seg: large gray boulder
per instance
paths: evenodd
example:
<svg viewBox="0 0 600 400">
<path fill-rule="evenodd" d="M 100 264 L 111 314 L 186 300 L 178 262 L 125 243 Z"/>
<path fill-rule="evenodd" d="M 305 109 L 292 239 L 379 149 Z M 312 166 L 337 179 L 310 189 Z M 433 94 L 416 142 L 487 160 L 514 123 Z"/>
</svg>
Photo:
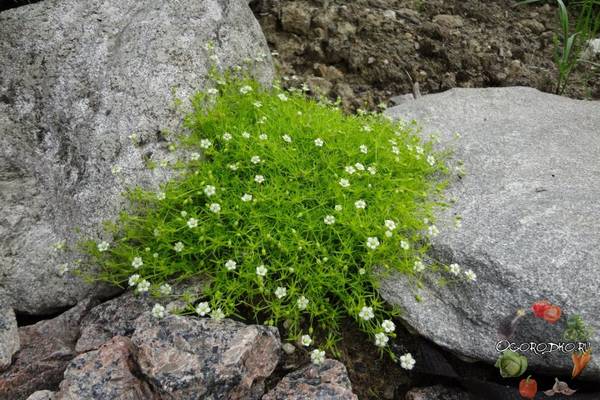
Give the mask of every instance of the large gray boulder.
<svg viewBox="0 0 600 400">
<path fill-rule="evenodd" d="M 528 310 L 535 301 L 546 299 L 562 308 L 564 315 L 556 324 L 550 324 L 530 313 L 523 318 L 511 340 L 517 342 L 560 342 L 568 315 L 579 314 L 595 331 L 591 346 L 597 350 L 600 346 L 600 296 L 600 274 L 599 269 L 600 245 L 600 103 L 568 99 L 527 88 L 492 88 L 488 89 L 457 89 L 424 97 L 387 110 L 388 116 L 419 121 L 425 132 L 438 134 L 442 145 L 455 149 L 454 158 L 464 160 L 467 175 L 450 183 L 448 197 L 457 201 L 441 213 L 440 235 L 433 240 L 431 257 L 445 264 L 458 263 L 464 270 L 471 268 L 477 275 L 477 283 L 460 282 L 440 287 L 437 274 L 425 272 L 422 289 L 418 289 L 410 277 L 395 275 L 382 279 L 380 292 L 384 299 L 403 308 L 405 321 L 422 335 L 463 356 L 493 363 L 498 356 L 495 343 L 502 338 L 497 332 L 501 320 L 521 307 Z M 569 373 L 572 367 L 570 353 L 536 355 L 528 352 L 530 367 L 549 373 Z M 595 355 L 582 376 L 600 381 L 600 361 Z M 462 216 L 462 228 L 456 230 L 449 221 L 456 215 Z M 463 136 L 455 141 L 455 132 Z"/>
<path fill-rule="evenodd" d="M 265 55 L 254 67 L 254 73 L 264 83 L 271 81 L 273 70 L 267 44 L 245 0 L 47 0 L 0 13 L 0 192 L 0 299 L 4 296 L 17 311 L 38 314 L 51 312 L 74 304 L 93 290 L 69 273 L 62 276 L 64 263 L 72 269 L 78 256 L 52 246 L 64 241 L 71 249 L 81 237 L 98 235 L 101 222 L 114 217 L 123 204 L 121 192 L 130 185 L 156 186 L 170 175 L 162 168 L 146 169 L 146 160 L 160 161 L 169 157 L 167 132 L 178 129 L 182 114 L 174 108 L 175 96 L 183 99 L 204 86 L 210 62 L 206 45 L 212 40 L 219 67 L 242 64 L 246 59 Z"/>
</svg>

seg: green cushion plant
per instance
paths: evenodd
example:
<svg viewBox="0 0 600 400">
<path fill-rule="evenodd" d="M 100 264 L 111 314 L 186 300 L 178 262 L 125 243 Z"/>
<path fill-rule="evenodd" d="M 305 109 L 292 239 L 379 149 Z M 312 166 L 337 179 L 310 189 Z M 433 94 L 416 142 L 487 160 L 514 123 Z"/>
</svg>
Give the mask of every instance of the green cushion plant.
<svg viewBox="0 0 600 400">
<path fill-rule="evenodd" d="M 408 274 L 422 274 L 429 236 L 437 234 L 432 214 L 439 205 L 447 171 L 442 155 L 433 153 L 431 143 L 422 143 L 413 125 L 393 122 L 379 114 L 346 115 L 334 104 L 307 98 L 301 89 L 284 92 L 277 85 L 266 89 L 242 73 L 228 73 L 215 79 L 213 88 L 194 96 L 192 112 L 185 119 L 185 134 L 179 135 L 176 151 L 185 155 L 168 167 L 178 170 L 177 177 L 163 186 L 158 193 L 135 188 L 129 192 L 130 206 L 114 224 L 109 225 L 112 243 L 89 241 L 85 245 L 98 274 L 95 278 L 157 296 L 157 303 L 171 292 L 167 283 L 198 277 L 207 283 L 201 298 L 187 298 L 189 306 L 184 312 L 219 318 L 233 316 L 282 327 L 288 339 L 333 350 L 340 335 L 341 320 L 349 316 L 384 349 L 395 330 L 391 318 L 399 312 L 385 305 L 376 292 L 378 275 L 390 269 Z M 165 309 L 157 305 L 155 315 L 162 318 Z M 323 355 L 316 349 L 312 354 L 317 361 Z"/>
</svg>

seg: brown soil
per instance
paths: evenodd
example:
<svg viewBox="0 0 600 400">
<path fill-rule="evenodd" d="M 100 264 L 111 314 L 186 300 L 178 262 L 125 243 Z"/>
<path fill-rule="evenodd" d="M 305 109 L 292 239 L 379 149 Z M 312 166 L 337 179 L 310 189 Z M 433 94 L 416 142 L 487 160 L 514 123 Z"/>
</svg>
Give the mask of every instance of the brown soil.
<svg viewBox="0 0 600 400">
<path fill-rule="evenodd" d="M 529 86 L 548 92 L 555 92 L 557 74 L 553 59 L 553 36 L 558 26 L 555 7 L 548 4 L 513 7 L 517 0 L 358 0 L 352 1 L 330 0 L 253 0 L 251 4 L 273 51 L 278 52 L 277 63 L 286 86 L 297 86 L 306 81 L 313 91 L 319 91 L 332 98 L 341 97 L 347 109 L 365 108 L 372 109 L 381 103 L 391 106 L 390 97 L 413 92 L 413 82 L 417 82 L 422 94 L 440 92 L 454 87 Z M 571 79 L 565 95 L 577 98 L 600 99 L 600 69 L 582 63 Z"/>
</svg>

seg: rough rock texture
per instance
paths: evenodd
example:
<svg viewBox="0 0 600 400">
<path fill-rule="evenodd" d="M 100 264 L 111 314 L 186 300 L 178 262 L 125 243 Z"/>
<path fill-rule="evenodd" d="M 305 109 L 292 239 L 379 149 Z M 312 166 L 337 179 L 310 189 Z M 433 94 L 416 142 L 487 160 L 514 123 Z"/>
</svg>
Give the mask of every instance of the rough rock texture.
<svg viewBox="0 0 600 400">
<path fill-rule="evenodd" d="M 471 398 L 468 394 L 458 389 L 448 388 L 440 385 L 437 385 L 424 388 L 415 388 L 410 390 L 405 396 L 405 400 L 470 400 Z"/>
<path fill-rule="evenodd" d="M 273 71 L 267 46 L 259 26 L 244 0 L 183 0 L 164 2 L 144 0 L 48 0 L 0 13 L 0 63 L 2 70 L 0 81 L 0 270 L 0 297 L 7 297 L 15 310 L 32 314 L 52 312 L 87 296 L 92 289 L 70 274 L 59 276 L 60 266 L 67 262 L 72 269 L 77 255 L 53 249 L 53 244 L 65 240 L 68 248 L 82 237 L 95 236 L 101 229 L 100 222 L 114 217 L 123 204 L 120 194 L 125 187 L 133 185 L 155 186 L 169 175 L 163 169 L 145 169 L 146 160 L 168 159 L 165 131 L 176 130 L 182 115 L 173 108 L 173 92 L 183 99 L 204 85 L 210 62 L 206 44 L 213 40 L 220 67 L 240 64 L 246 58 L 265 54 L 265 61 L 257 64 L 255 74 L 264 82 L 270 81 Z M 128 139 L 131 134 L 137 134 L 137 140 Z"/>
<path fill-rule="evenodd" d="M 141 371 L 156 391 L 165 399 L 258 399 L 263 394 L 264 388 L 263 382 L 274 370 L 279 360 L 280 344 L 278 331 L 274 328 L 252 325 L 246 325 L 229 320 L 220 320 L 189 318 L 171 315 L 159 320 L 146 313 L 136 320 L 136 330 L 132 338 L 133 343 L 137 348 L 137 361 Z"/>
<path fill-rule="evenodd" d="M 75 347 L 76 352 L 80 353 L 96 349 L 115 336 L 131 336 L 135 329 L 134 325 L 137 318 L 142 314 L 151 309 L 155 300 L 147 296 L 136 296 L 131 290 L 124 294 L 101 304 L 93 308 L 84 318 L 81 323 L 80 329 L 81 333 L 79 338 Z"/>
<path fill-rule="evenodd" d="M 600 297 L 593 295 L 600 291 L 597 266 L 600 255 L 600 229 L 598 224 L 600 189 L 600 102 L 578 101 L 542 93 L 532 89 L 519 87 L 500 89 L 457 89 L 434 95 L 429 95 L 388 110 L 390 116 L 421 121 L 425 132 L 438 132 L 442 143 L 454 147 L 456 159 L 464 159 L 467 175 L 451 184 L 448 196 L 457 202 L 440 216 L 443 222 L 456 214 L 462 216 L 462 228 L 456 230 L 449 224 L 440 227 L 441 233 L 433 242 L 432 257 L 444 263 L 458 263 L 465 269 L 472 268 L 477 275 L 477 283 L 459 283 L 441 287 L 433 274 L 424 274 L 424 288 L 419 291 L 422 301 L 415 301 L 415 285 L 401 275 L 383 279 L 380 291 L 383 298 L 406 309 L 402 317 L 422 335 L 462 355 L 492 363 L 497 358 L 496 343 L 500 338 L 497 331 L 501 320 L 521 307 L 527 309 L 537 300 L 546 299 L 561 307 L 564 313 L 560 321 L 552 325 L 529 314 L 520 324 L 511 340 L 517 343 L 560 341 L 568 315 L 580 314 L 595 331 L 591 346 L 596 349 L 600 344 Z M 531 367 L 540 371 L 569 373 L 572 366 L 570 354 L 555 353 L 541 355 L 527 353 Z M 582 375 L 588 379 L 600 379 L 600 361 L 594 357 Z M 454 132 L 459 132 L 463 138 L 453 141 Z"/>
<path fill-rule="evenodd" d="M 346 368 L 343 364 L 335 360 L 327 359 L 319 366 L 312 364 L 303 368 L 288 374 L 278 383 L 276 387 L 263 396 L 262 400 L 301 400 L 308 399 L 331 400 L 358 400 L 358 398 L 352 391 L 351 383 L 348 377 Z"/>
<path fill-rule="evenodd" d="M 76 356 L 75 349 L 75 344 L 79 334 L 79 323 L 87 311 L 95 304 L 91 300 L 86 300 L 59 316 L 53 319 L 41 321 L 35 324 L 19 328 L 21 347 L 20 351 L 15 355 L 13 363 L 10 368 L 0 374 L 0 399 L 8 399 L 15 400 L 24 399 L 36 390 L 56 388 L 61 380 L 65 369 L 70 360 Z"/>
<path fill-rule="evenodd" d="M 64 374 L 65 379 L 61 382 L 59 391 L 55 395 L 54 400 L 71 400 L 90 399 L 115 400 L 119 399 L 136 400 L 143 400 L 158 399 L 159 397 L 153 394 L 148 384 L 137 378 L 134 374 L 137 368 L 133 358 L 133 347 L 129 338 L 117 336 L 96 350 L 81 355 L 72 360 Z"/>
<path fill-rule="evenodd" d="M 12 360 L 12 356 L 19 350 L 20 346 L 19 336 L 17 326 L 16 318 L 13 310 L 11 307 L 5 306 L 0 303 L 0 371 L 4 370 L 10 366 Z"/>
<path fill-rule="evenodd" d="M 55 392 L 54 392 L 47 390 L 43 390 L 41 391 L 37 391 L 27 398 L 27 400 L 55 400 Z"/>
</svg>

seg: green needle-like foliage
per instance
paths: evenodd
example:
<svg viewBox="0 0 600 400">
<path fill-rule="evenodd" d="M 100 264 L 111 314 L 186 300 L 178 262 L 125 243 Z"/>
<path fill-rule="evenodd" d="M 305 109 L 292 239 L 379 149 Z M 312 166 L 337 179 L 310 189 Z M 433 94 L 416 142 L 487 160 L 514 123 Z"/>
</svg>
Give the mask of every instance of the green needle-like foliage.
<svg viewBox="0 0 600 400">
<path fill-rule="evenodd" d="M 216 88 L 195 95 L 192 113 L 185 119 L 186 133 L 180 136 L 176 151 L 183 155 L 175 165 L 179 176 L 155 193 L 136 188 L 129 193 L 131 206 L 112 227 L 113 240 L 106 250 L 100 251 L 95 240 L 86 243 L 100 279 L 144 292 L 149 282 L 149 293 L 160 296 L 160 284 L 197 277 L 207 282 L 201 298 L 189 299 L 188 313 L 194 312 L 198 303 L 206 302 L 214 317 L 237 316 L 283 327 L 292 341 L 307 333 L 315 334 L 315 343 L 332 350 L 340 334 L 340 319 L 349 316 L 355 319 L 359 327 L 385 346 L 385 335 L 394 336 L 393 329 L 381 327 L 382 321 L 397 314 L 378 297 L 376 271 L 394 270 L 411 275 L 427 249 L 429 235 L 438 231 L 433 225 L 433 209 L 439 204 L 447 170 L 442 155 L 433 153 L 431 143 L 422 143 L 411 124 L 394 123 L 380 115 L 347 116 L 334 105 L 307 99 L 302 91 L 284 92 L 277 87 L 266 89 L 247 77 L 229 75 L 216 79 Z"/>
</svg>

